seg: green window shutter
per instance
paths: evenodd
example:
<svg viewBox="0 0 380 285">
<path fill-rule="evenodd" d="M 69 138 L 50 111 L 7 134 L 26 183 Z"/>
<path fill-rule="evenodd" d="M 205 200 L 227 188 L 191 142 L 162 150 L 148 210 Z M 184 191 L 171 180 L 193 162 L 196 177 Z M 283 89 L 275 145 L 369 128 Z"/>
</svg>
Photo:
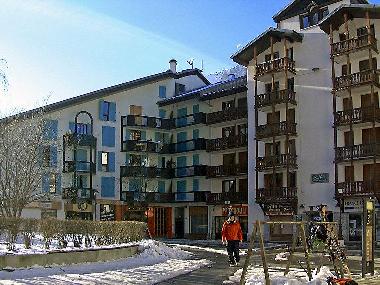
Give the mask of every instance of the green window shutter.
<svg viewBox="0 0 380 285">
<path fill-rule="evenodd" d="M 158 181 L 158 191 L 159 193 L 163 193 L 167 192 L 164 190 L 166 190 L 165 185 L 165 181 L 160 181 L 162 180 Z"/>
</svg>

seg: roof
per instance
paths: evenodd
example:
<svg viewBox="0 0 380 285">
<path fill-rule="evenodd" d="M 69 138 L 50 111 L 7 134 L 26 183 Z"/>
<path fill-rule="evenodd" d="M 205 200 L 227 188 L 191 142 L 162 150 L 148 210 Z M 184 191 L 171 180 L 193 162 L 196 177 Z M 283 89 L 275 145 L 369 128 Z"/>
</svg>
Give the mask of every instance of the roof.
<svg viewBox="0 0 380 285">
<path fill-rule="evenodd" d="M 247 90 L 247 76 L 243 76 L 232 79 L 215 83 L 210 85 L 189 91 L 176 96 L 171 97 L 160 101 L 157 104 L 160 106 L 164 106 L 196 98 L 202 101 L 209 100 L 229 95 L 238 93 L 243 92 Z"/>
<path fill-rule="evenodd" d="M 348 15 L 348 19 L 359 18 L 366 18 L 366 12 L 368 11 L 371 19 L 380 19 L 380 5 L 368 4 L 345 4 L 340 6 L 330 13 L 319 25 L 322 30 L 326 33 L 330 34 L 330 24 L 332 24 L 333 30 L 337 30 L 340 26 L 344 24 L 344 14 L 347 13 Z"/>
<path fill-rule="evenodd" d="M 273 16 L 273 20 L 277 23 L 278 23 L 283 20 L 302 14 L 308 11 L 309 11 L 311 5 L 324 6 L 339 2 L 343 0 L 293 0 L 290 4 L 285 7 Z M 351 0 L 351 3 L 366 4 L 368 4 L 367 0 Z"/>
<path fill-rule="evenodd" d="M 231 56 L 234 61 L 242 65 L 247 66 L 254 56 L 254 49 L 256 46 L 257 54 L 261 53 L 270 47 L 270 37 L 274 37 L 275 42 L 281 41 L 281 39 L 285 38 L 292 42 L 296 41 L 302 43 L 303 35 L 293 30 L 284 29 L 280 29 L 271 27 L 264 32 L 260 35 L 251 41 L 245 46 L 237 52 Z"/>
<path fill-rule="evenodd" d="M 123 91 L 128 90 L 142 86 L 146 84 L 151 83 L 170 78 L 178 79 L 186 76 L 195 75 L 199 77 L 207 86 L 211 84 L 209 81 L 202 73 L 199 69 L 188 69 L 180 72 L 174 73 L 170 70 L 140 78 L 130 81 L 94 91 L 81 95 L 61 101 L 47 105 L 42 107 L 45 112 L 52 112 L 57 110 L 66 108 L 71 106 L 90 101 L 94 100 Z M 41 108 L 37 108 L 32 110 L 28 111 L 9 117 L 8 120 L 15 116 L 24 116 L 28 117 Z"/>
</svg>

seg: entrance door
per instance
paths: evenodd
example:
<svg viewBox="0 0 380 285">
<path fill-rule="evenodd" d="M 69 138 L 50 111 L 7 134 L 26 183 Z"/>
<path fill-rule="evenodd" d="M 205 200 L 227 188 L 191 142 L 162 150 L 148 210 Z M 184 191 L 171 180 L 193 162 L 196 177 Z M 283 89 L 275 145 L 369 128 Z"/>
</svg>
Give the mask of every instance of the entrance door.
<svg viewBox="0 0 380 285">
<path fill-rule="evenodd" d="M 175 238 L 184 238 L 184 208 L 182 207 L 178 208 L 175 208 Z"/>
<path fill-rule="evenodd" d="M 349 241 L 361 241 L 362 233 L 362 218 L 361 214 L 349 214 Z"/>
<path fill-rule="evenodd" d="M 165 237 L 166 235 L 166 215 L 165 208 L 154 208 L 154 218 L 155 232 L 155 236 L 160 237 Z"/>
</svg>

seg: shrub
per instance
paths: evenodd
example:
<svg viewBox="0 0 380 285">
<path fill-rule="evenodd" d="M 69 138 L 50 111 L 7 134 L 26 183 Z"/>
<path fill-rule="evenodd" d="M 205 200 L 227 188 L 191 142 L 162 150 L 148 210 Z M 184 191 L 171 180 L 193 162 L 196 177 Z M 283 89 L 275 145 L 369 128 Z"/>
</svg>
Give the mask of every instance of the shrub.
<svg viewBox="0 0 380 285">
<path fill-rule="evenodd" d="M 29 249 L 30 248 L 31 248 L 33 236 L 34 238 L 39 229 L 39 221 L 35 219 L 23 219 L 21 220 L 20 231 L 23 237 L 25 248 Z"/>
<path fill-rule="evenodd" d="M 19 232 L 20 234 L 21 219 L 19 218 L 6 218 L 4 221 L 4 227 L 6 236 L 7 248 L 8 250 L 13 251 L 15 250 L 15 246 L 17 239 Z"/>
</svg>

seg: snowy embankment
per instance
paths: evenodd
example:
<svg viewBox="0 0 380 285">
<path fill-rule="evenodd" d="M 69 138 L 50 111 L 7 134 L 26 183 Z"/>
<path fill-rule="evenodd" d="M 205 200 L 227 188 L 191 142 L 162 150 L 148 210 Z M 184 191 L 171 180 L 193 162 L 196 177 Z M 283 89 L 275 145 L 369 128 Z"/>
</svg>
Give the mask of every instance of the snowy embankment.
<svg viewBox="0 0 380 285">
<path fill-rule="evenodd" d="M 107 262 L 89 263 L 78 265 L 43 268 L 33 268 L 18 270 L 12 272 L 0 271 L 0 284 L 70 284 L 154 284 L 192 271 L 210 263 L 206 259 L 199 260 L 191 259 L 191 253 L 182 250 L 178 248 L 172 248 L 162 243 L 151 240 L 139 242 L 141 252 L 137 256 L 125 259 Z"/>
</svg>

